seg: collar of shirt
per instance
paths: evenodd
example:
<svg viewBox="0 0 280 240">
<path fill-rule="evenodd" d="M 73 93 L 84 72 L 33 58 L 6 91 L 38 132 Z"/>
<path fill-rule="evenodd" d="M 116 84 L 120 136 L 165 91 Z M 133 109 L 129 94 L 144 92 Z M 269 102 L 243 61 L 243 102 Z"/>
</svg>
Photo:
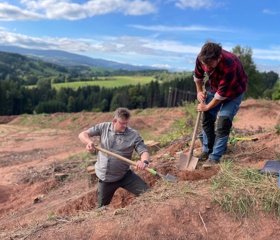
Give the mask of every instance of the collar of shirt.
<svg viewBox="0 0 280 240">
<path fill-rule="evenodd" d="M 125 132 L 115 132 L 114 129 L 114 125 L 112 122 L 111 125 L 109 129 L 111 131 L 116 135 L 124 135 L 127 130 L 126 128 Z"/>
</svg>

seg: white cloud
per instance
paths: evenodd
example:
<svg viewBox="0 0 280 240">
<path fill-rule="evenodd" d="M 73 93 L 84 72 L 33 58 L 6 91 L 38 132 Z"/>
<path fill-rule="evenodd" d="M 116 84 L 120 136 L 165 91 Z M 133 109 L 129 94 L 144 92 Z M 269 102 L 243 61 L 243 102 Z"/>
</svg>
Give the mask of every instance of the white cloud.
<svg viewBox="0 0 280 240">
<path fill-rule="evenodd" d="M 280 61 L 280 46 L 269 49 L 253 49 L 253 57 L 259 59 L 273 60 Z"/>
<path fill-rule="evenodd" d="M 157 8 L 150 1 L 136 0 L 131 1 L 129 0 L 90 0 L 84 3 L 74 3 L 67 0 L 21 0 L 21 7 L 12 5 L 6 2 L 4 3 L 0 3 L 0 20 L 12 21 L 13 20 L 27 20 L 50 19 L 59 19 L 76 20 L 94 16 L 99 15 L 111 13 L 121 13 L 127 15 L 142 15 L 149 14 L 157 12 Z"/>
<path fill-rule="evenodd" d="M 9 4 L 5 2 L 6 3 L 0 3 L 0 20 L 10 21 L 17 20 L 36 20 L 43 19 L 43 16 L 40 15 L 31 11 L 25 10 L 23 10 L 18 7 L 10 5 Z"/>
<path fill-rule="evenodd" d="M 265 14 L 274 15 L 278 14 L 278 12 L 268 9 L 264 9 L 263 12 Z"/>
<path fill-rule="evenodd" d="M 182 9 L 189 8 L 195 9 L 206 8 L 210 8 L 214 6 L 214 4 L 212 0 L 179 0 L 175 5 L 180 8 Z"/>
<path fill-rule="evenodd" d="M 173 67 L 168 64 L 153 64 L 152 67 L 154 67 L 164 69 L 172 69 Z"/>
<path fill-rule="evenodd" d="M 224 28 L 217 28 L 219 27 L 214 28 L 196 25 L 189 26 L 185 27 L 167 26 L 159 25 L 152 26 L 136 25 L 130 25 L 131 27 L 139 29 L 152 31 L 169 32 L 178 32 L 197 31 L 203 31 L 222 32 L 234 32 L 236 31 Z"/>
</svg>

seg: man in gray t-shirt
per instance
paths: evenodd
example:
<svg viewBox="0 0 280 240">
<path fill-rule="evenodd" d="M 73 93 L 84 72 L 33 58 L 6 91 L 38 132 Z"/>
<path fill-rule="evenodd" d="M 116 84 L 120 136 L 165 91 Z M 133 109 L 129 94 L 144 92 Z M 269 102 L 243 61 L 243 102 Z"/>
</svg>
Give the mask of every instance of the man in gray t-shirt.
<svg viewBox="0 0 280 240">
<path fill-rule="evenodd" d="M 100 123 L 80 133 L 79 138 L 86 146 L 87 151 L 91 152 L 95 151 L 94 145 L 91 139 L 94 136 L 100 136 L 100 144 L 101 148 L 122 156 L 126 158 L 131 159 L 133 151 L 134 150 L 140 155 L 141 159 L 136 162 L 136 168 L 142 170 L 148 165 L 150 156 L 142 138 L 137 131 L 127 126 L 131 115 L 127 108 L 118 108 L 114 114 L 112 122 L 108 122 Z M 138 196 L 149 189 L 148 185 L 136 174 L 130 169 L 130 165 L 127 163 L 103 152 L 99 151 L 96 164 L 95 165 L 95 171 L 98 178 L 98 208 L 109 204 L 116 190 L 121 187 Z"/>
</svg>

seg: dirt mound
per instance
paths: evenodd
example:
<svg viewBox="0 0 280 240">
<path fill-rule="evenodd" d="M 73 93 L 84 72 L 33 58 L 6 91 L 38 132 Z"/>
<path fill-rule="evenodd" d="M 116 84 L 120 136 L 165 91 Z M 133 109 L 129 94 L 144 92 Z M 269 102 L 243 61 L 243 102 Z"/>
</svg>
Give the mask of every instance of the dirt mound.
<svg viewBox="0 0 280 240">
<path fill-rule="evenodd" d="M 58 113 L 49 115 L 19 116 L 8 123 L 0 126 L 1 145 L 0 154 L 0 239 L 45 239 L 49 240 L 76 239 L 213 239 L 280 239 L 279 219 L 274 215 L 258 212 L 256 216 L 239 221 L 221 210 L 214 202 L 209 191 L 211 178 L 220 172 L 219 167 L 203 171 L 200 162 L 194 172 L 178 170 L 179 154 L 187 150 L 191 136 L 174 141 L 164 148 L 154 147 L 150 167 L 164 175 L 171 174 L 179 178 L 177 182 L 165 182 L 161 177 L 153 175 L 146 171 L 136 172 L 150 185 L 150 190 L 137 198 L 123 189 L 119 189 L 115 194 L 110 206 L 96 210 L 96 184 L 92 184 L 90 174 L 86 171 L 87 167 L 96 156 L 85 154 L 84 145 L 80 143 L 77 136 L 80 131 L 99 122 L 111 121 L 112 113 Z M 275 132 L 280 125 L 280 102 L 248 100 L 243 102 L 233 124 L 234 135 L 230 135 L 232 141 L 237 137 L 251 137 L 259 140 L 253 141 L 237 141 L 229 146 L 222 160 L 231 159 L 242 167 L 250 166 L 261 169 L 267 160 L 280 159 L 280 135 Z M 168 131 L 175 119 L 186 118 L 182 108 L 163 109 L 134 110 L 130 126 L 138 130 L 145 130 L 158 136 Z M 201 144 L 198 139 L 195 144 L 195 153 L 201 152 Z M 60 173 L 63 177 L 57 178 Z"/>
</svg>

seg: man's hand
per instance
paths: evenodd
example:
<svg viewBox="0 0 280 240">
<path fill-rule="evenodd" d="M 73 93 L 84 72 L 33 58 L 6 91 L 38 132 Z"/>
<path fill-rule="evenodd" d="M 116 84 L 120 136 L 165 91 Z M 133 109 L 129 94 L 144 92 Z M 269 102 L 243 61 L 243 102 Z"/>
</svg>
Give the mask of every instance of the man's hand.
<svg viewBox="0 0 280 240">
<path fill-rule="evenodd" d="M 199 103 L 201 104 L 198 104 L 197 109 L 198 112 L 204 112 L 209 110 L 208 107 L 209 106 L 203 103 Z"/>
<path fill-rule="evenodd" d="M 201 91 L 202 92 L 198 92 L 197 94 L 197 98 L 200 103 L 203 103 L 205 101 L 206 97 L 206 93 Z"/>
<path fill-rule="evenodd" d="M 94 145 L 95 144 L 91 141 L 87 143 L 86 148 L 88 152 L 94 152 L 95 150 Z"/>
<path fill-rule="evenodd" d="M 203 112 L 208 111 L 213 108 L 220 104 L 222 101 L 223 100 L 219 100 L 214 97 L 208 104 L 203 103 L 199 103 L 197 107 L 197 111 L 199 112 Z"/>
<path fill-rule="evenodd" d="M 143 170 L 149 165 L 145 163 L 140 160 L 136 162 L 136 169 L 141 170 Z"/>
</svg>

